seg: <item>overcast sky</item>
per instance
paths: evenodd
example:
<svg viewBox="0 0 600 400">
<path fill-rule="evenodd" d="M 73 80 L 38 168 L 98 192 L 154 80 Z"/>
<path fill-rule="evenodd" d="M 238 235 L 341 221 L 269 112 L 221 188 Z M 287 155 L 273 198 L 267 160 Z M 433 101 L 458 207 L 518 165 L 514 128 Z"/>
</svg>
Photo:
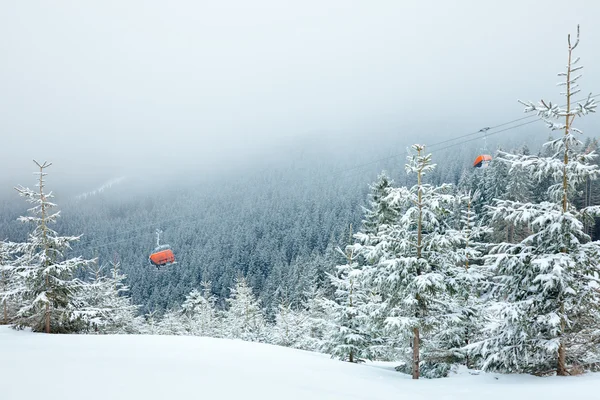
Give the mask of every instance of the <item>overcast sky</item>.
<svg viewBox="0 0 600 400">
<path fill-rule="evenodd" d="M 33 158 L 54 161 L 53 171 L 61 180 L 78 179 L 87 174 L 108 178 L 126 174 L 131 165 L 144 165 L 152 172 L 157 167 L 198 167 L 207 172 L 228 163 L 242 166 L 259 153 L 281 148 L 304 135 L 355 135 L 356 143 L 393 132 L 404 137 L 423 133 L 454 136 L 523 116 L 516 98 L 538 100 L 543 96 L 560 102 L 557 74 L 566 63 L 566 35 L 581 25 L 581 42 L 578 52 L 584 66 L 583 91 L 600 92 L 600 1 L 441 1 L 260 0 L 178 1 L 124 0 L 112 1 L 4 1 L 0 3 L 0 182 L 29 184 Z M 3 184 L 0 193 L 12 189 Z"/>
</svg>

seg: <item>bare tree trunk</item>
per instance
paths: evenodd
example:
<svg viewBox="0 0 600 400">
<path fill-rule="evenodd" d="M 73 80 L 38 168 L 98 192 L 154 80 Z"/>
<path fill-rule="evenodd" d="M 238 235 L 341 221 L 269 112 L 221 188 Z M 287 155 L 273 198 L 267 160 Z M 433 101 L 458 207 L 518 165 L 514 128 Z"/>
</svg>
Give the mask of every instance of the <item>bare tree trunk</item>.
<svg viewBox="0 0 600 400">
<path fill-rule="evenodd" d="M 468 328 L 467 327 L 465 334 L 466 338 L 465 339 L 465 344 L 468 345 L 470 344 L 469 335 L 470 337 Z M 470 368 L 470 359 L 468 351 L 466 354 L 465 364 L 467 368 Z"/>
<path fill-rule="evenodd" d="M 561 323 L 560 342 L 558 352 L 557 375 L 562 376 L 570 375 L 569 374 L 566 368 L 566 351 L 564 343 L 565 320 L 564 317 L 564 303 L 561 302 Z"/>
<path fill-rule="evenodd" d="M 557 366 L 557 375 L 562 376 L 568 375 L 566 368 L 566 352 L 564 340 L 566 325 L 565 310 L 564 305 L 564 301 L 561 296 L 559 301 L 560 313 L 560 326 L 558 355 Z M 565 137 L 569 135 L 570 130 L 570 126 L 573 121 L 574 117 L 570 115 L 571 97 L 571 74 L 572 52 L 573 48 L 569 34 L 568 39 L 568 45 L 569 49 L 568 54 L 567 72 L 566 81 L 566 95 L 567 101 L 565 121 Z M 569 160 L 568 151 L 568 140 L 565 140 L 565 144 L 563 174 L 563 186 L 562 209 L 564 215 L 567 211 L 568 200 L 567 196 L 568 186 L 567 168 Z M 562 252 L 567 254 L 567 248 L 563 248 Z M 579 40 L 579 27 L 578 34 L 577 40 Z"/>
<path fill-rule="evenodd" d="M 3 301 L 3 323 L 5 326 L 8 322 L 8 318 L 7 301 L 5 298 Z M 3 269 L 2 274 L 1 280 L 2 284 L 2 287 L 5 288 L 6 286 L 5 276 L 5 272 Z"/>
<path fill-rule="evenodd" d="M 415 327 L 413 330 L 413 358 L 412 375 L 412 379 L 419 379 L 419 375 L 420 353 L 419 349 L 420 345 L 420 335 L 419 328 Z"/>
<path fill-rule="evenodd" d="M 422 255 L 422 187 L 421 189 L 422 165 L 418 172 L 417 179 L 418 177 L 418 206 L 419 212 L 418 216 L 417 237 L 417 259 L 421 259 Z M 419 379 L 420 348 L 420 333 L 419 326 L 416 326 L 413 330 L 413 358 L 412 379 Z M 417 293 L 417 305 L 418 309 L 416 314 L 417 320 L 419 320 L 420 314 L 419 310 L 421 306 L 419 295 Z M 420 268 L 417 266 L 417 275 L 421 274 Z M 418 150 L 418 155 L 421 156 L 421 149 Z"/>
<path fill-rule="evenodd" d="M 48 335 L 50 332 L 50 316 L 49 303 L 46 303 L 45 318 L 45 331 Z"/>
<path fill-rule="evenodd" d="M 44 245 L 45 259 L 45 263 L 44 267 L 48 267 L 49 253 L 49 247 L 47 231 L 46 199 L 44 192 L 44 179 L 43 181 L 44 174 L 43 170 L 50 165 L 45 162 L 42 166 L 36 162 L 40 169 L 39 188 L 41 203 L 41 216 L 42 236 Z M 46 295 L 45 320 L 45 331 L 48 335 L 50 332 L 50 307 L 49 303 L 50 299 Z M 50 291 L 50 287 L 48 275 L 48 272 L 45 272 L 45 288 L 46 292 Z"/>
<path fill-rule="evenodd" d="M 49 334 L 50 332 L 50 313 L 49 304 L 47 301 L 45 309 L 45 333 Z M 45 278 L 46 282 L 46 287 L 48 287 L 48 282 L 49 280 L 47 274 Z"/>
</svg>

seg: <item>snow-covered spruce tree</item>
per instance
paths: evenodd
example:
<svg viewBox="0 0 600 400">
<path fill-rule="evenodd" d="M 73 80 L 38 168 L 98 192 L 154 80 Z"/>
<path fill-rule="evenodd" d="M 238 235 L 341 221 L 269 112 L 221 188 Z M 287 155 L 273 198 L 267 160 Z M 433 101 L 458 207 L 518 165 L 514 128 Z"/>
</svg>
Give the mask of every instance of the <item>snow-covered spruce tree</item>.
<svg viewBox="0 0 600 400">
<path fill-rule="evenodd" d="M 582 133 L 572 125 L 576 117 L 581 117 L 595 111 L 596 105 L 591 96 L 581 103 L 574 104 L 572 96 L 579 92 L 576 83 L 582 75 L 575 76 L 581 67 L 576 65 L 580 59 L 572 60 L 572 54 L 579 42 L 579 27 L 576 41 L 573 45 L 569 35 L 567 71 L 558 75 L 565 77 L 565 81 L 559 85 L 565 86 L 566 108 L 542 100 L 539 104 L 524 103 L 526 112 L 535 112 L 545 120 L 553 131 L 562 131 L 561 137 L 545 144 L 551 151 L 549 156 L 504 155 L 512 170 L 524 168 L 539 182 L 546 178 L 553 180 L 547 195 L 550 200 L 537 203 L 526 203 L 514 200 L 498 200 L 491 210 L 493 218 L 517 225 L 526 225 L 532 233 L 517 243 L 500 243 L 493 248 L 491 258 L 496 284 L 494 293 L 499 301 L 495 306 L 495 316 L 488 328 L 488 338 L 476 344 L 473 349 L 484 357 L 483 369 L 498 371 L 540 373 L 555 371 L 559 375 L 568 375 L 570 367 L 597 360 L 599 339 L 598 322 L 598 308 L 600 304 L 599 280 L 600 272 L 598 257 L 600 243 L 591 241 L 584 231 L 583 219 L 590 215 L 598 214 L 600 207 L 576 208 L 572 202 L 577 187 L 588 179 L 598 177 L 598 167 L 590 163 L 596 155 L 592 153 L 584 154 L 577 136 Z M 594 344 L 596 351 L 590 351 L 590 344 Z"/>
<path fill-rule="evenodd" d="M 584 208 L 593 205 L 600 205 L 600 180 L 593 180 L 588 178 L 581 186 L 578 198 L 574 203 L 580 208 Z M 598 226 L 600 226 L 600 218 L 591 218 L 584 222 L 584 229 L 585 233 L 591 236 L 593 240 L 598 240 L 600 237 Z M 597 153 L 599 146 L 598 140 L 594 138 L 593 139 L 588 137 L 584 144 L 584 152 L 589 153 L 593 151 Z M 600 158 L 595 158 L 594 164 L 600 167 Z"/>
<path fill-rule="evenodd" d="M 0 304 L 1 308 L 0 313 L 0 324 L 6 325 L 12 322 L 19 306 L 19 301 L 20 297 L 24 291 L 23 281 L 18 274 L 18 268 L 13 261 L 13 254 L 16 244 L 11 242 L 1 241 L 0 244 Z"/>
<path fill-rule="evenodd" d="M 126 295 L 130 289 L 122 283 L 127 277 L 119 271 L 120 263 L 111 263 L 110 276 L 104 275 L 103 270 L 107 267 L 94 265 L 90 269 L 93 280 L 82 287 L 76 298 L 79 302 L 78 310 L 75 314 L 84 322 L 87 331 L 99 333 L 135 333 L 134 322 L 138 307 L 131 304 L 131 299 Z"/>
<path fill-rule="evenodd" d="M 362 223 L 362 232 L 366 234 L 377 233 L 380 226 L 389 224 L 394 221 L 398 216 L 398 210 L 390 205 L 386 199 L 393 187 L 393 182 L 385 172 L 381 172 L 374 183 L 370 185 L 369 204 L 369 208 L 362 207 L 364 215 Z"/>
<path fill-rule="evenodd" d="M 236 339 L 241 339 L 247 341 L 268 342 L 268 336 L 267 328 L 259 302 L 243 277 L 237 277 L 235 280 L 235 287 L 231 289 L 231 296 L 226 300 L 228 304 L 228 310 L 225 312 L 223 329 L 225 337 Z"/>
<path fill-rule="evenodd" d="M 451 193 L 451 185 L 435 186 L 423 183 L 423 177 L 434 170 L 430 154 L 423 154 L 424 146 L 416 144 L 412 147 L 417 153 L 409 156 L 406 171 L 417 176 L 417 184 L 410 188 L 402 187 L 392 189 L 386 199 L 391 206 L 399 210 L 400 217 L 392 224 L 381 226 L 376 236 L 371 239 L 362 233 L 357 234 L 355 247 L 368 262 L 363 271 L 374 291 L 381 294 L 386 317 L 385 326 L 389 335 L 396 338 L 392 344 L 404 349 L 403 356 L 407 357 L 406 371 L 411 372 L 414 379 L 418 379 L 421 373 L 427 377 L 441 376 L 447 373 L 446 361 L 437 357 L 439 353 L 432 335 L 446 318 L 457 318 L 447 304 L 449 289 L 449 269 L 456 267 L 455 258 L 450 255 L 461 239 L 456 232 L 449 229 L 445 221 L 451 213 L 456 198 Z"/>
<path fill-rule="evenodd" d="M 290 304 L 282 301 L 278 307 L 278 311 L 276 315 L 275 326 L 273 326 L 272 343 L 277 345 L 296 348 L 302 348 L 301 344 L 304 339 L 309 333 L 309 317 L 307 312 L 301 309 L 293 309 Z"/>
<path fill-rule="evenodd" d="M 44 193 L 44 177 L 48 174 L 44 171 L 52 164 L 45 162 L 41 164 L 35 162 L 39 168 L 38 175 L 37 191 L 20 186 L 15 189 L 33 206 L 29 211 L 34 215 L 19 218 L 20 221 L 34 225 L 33 232 L 29 234 L 28 241 L 20 245 L 17 250 L 20 255 L 16 261 L 25 282 L 25 290 L 23 294 L 23 305 L 18 311 L 15 327 L 20 328 L 28 327 L 37 332 L 55 333 L 79 330 L 80 322 L 76 320 L 77 304 L 73 301 L 77 292 L 81 289 L 83 283 L 74 277 L 74 271 L 89 264 L 94 260 L 86 260 L 81 257 L 65 259 L 64 252 L 69 249 L 71 243 L 78 240 L 79 236 L 61 236 L 49 226 L 59 218 L 60 212 L 50 213 L 56 205 L 49 201 L 53 196 L 51 192 Z"/>
<path fill-rule="evenodd" d="M 211 283 L 206 281 L 201 282 L 202 291 L 195 289 L 190 292 L 182 305 L 181 314 L 183 326 L 187 334 L 197 336 L 221 337 L 222 325 L 216 309 L 217 298 L 212 294 Z"/>
<path fill-rule="evenodd" d="M 324 288 L 318 287 L 316 284 L 305 293 L 306 300 L 303 306 L 307 317 L 305 323 L 306 333 L 295 346 L 300 349 L 319 352 L 323 351 L 323 347 L 327 337 L 328 332 L 332 329 L 333 319 L 331 315 L 332 311 L 326 302 L 324 292 Z"/>
<path fill-rule="evenodd" d="M 533 200 L 533 182 L 530 174 L 527 168 L 517 165 L 512 165 L 508 179 L 505 192 L 501 198 L 507 200 L 517 201 L 521 203 L 528 203 Z M 521 240 L 529 234 L 527 226 L 521 226 L 520 229 L 516 229 L 515 224 L 504 220 L 506 236 L 506 241 L 512 243 Z M 503 162 L 503 158 L 504 152 L 498 152 L 498 161 Z M 523 149 L 519 154 L 527 156 L 529 152 Z"/>
<path fill-rule="evenodd" d="M 172 309 L 166 311 L 158 323 L 158 333 L 161 335 L 184 335 L 186 332 L 183 322 L 181 314 L 181 310 L 177 309 Z"/>
<path fill-rule="evenodd" d="M 460 216 L 460 231 L 450 234 L 458 238 L 458 246 L 448 255 L 455 258 L 454 266 L 448 268 L 446 280 L 448 284 L 449 293 L 447 304 L 450 311 L 449 315 L 455 314 L 455 318 L 445 318 L 432 337 L 436 342 L 440 357 L 452 362 L 464 362 L 468 368 L 473 364 L 465 347 L 475 340 L 479 340 L 485 306 L 485 299 L 481 296 L 485 282 L 488 277 L 487 270 L 483 263 L 483 258 L 486 253 L 486 241 L 492 232 L 491 228 L 483 224 L 481 219 L 475 212 L 472 206 L 473 201 L 479 197 L 479 191 L 474 194 L 469 193 L 462 195 L 458 195 L 457 200 L 461 206 L 457 212 Z"/>
<path fill-rule="evenodd" d="M 162 333 L 160 327 L 159 328 L 160 321 L 158 317 L 158 313 L 155 309 L 146 313 L 140 317 L 135 320 L 136 327 L 136 331 L 141 334 L 150 335 L 157 335 Z"/>
<path fill-rule="evenodd" d="M 325 299 L 326 305 L 330 310 L 332 319 L 331 329 L 324 343 L 324 350 L 333 357 L 350 362 L 362 362 L 366 359 L 373 359 L 374 355 L 371 348 L 373 340 L 366 311 L 367 303 L 369 299 L 362 280 L 362 272 L 357 261 L 357 256 L 351 246 L 347 246 L 346 252 L 338 248 L 338 252 L 346 258 L 346 264 L 336 266 L 337 273 L 330 275 L 331 284 L 335 287 L 335 300 Z"/>
</svg>

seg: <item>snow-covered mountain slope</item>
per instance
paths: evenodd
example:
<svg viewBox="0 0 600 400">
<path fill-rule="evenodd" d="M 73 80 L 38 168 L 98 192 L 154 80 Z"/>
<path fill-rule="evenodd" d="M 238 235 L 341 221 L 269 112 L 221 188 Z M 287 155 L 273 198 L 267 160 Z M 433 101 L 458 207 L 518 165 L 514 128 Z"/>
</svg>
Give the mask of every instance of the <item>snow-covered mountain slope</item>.
<svg viewBox="0 0 600 400">
<path fill-rule="evenodd" d="M 120 178 L 115 178 L 108 181 L 104 183 L 95 189 L 75 196 L 75 200 L 82 200 L 92 196 L 96 195 L 105 191 L 109 189 L 118 184 L 122 183 L 125 179 L 125 177 L 118 177 Z"/>
<path fill-rule="evenodd" d="M 340 362 L 323 355 L 274 346 L 247 342 L 197 337 L 145 336 L 48 335 L 14 331 L 6 327 L 0 327 L 0 398 L 4 400 L 64 400 L 77 399 L 96 400 L 141 399 L 145 400 L 208 399 L 312 400 L 325 399 L 409 399 L 413 400 L 472 399 L 498 400 L 537 399 L 597 399 L 600 373 L 566 378 L 544 378 L 490 374 L 471 375 L 467 370 L 445 379 L 412 381 L 410 377 L 393 371 L 392 364 L 382 363 L 356 365 Z"/>
</svg>

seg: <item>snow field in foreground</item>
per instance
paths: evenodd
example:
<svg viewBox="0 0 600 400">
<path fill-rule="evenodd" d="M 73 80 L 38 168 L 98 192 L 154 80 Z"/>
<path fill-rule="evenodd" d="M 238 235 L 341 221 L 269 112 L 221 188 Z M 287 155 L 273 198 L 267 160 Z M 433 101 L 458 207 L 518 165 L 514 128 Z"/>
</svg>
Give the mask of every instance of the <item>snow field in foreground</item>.
<svg viewBox="0 0 600 400">
<path fill-rule="evenodd" d="M 0 400 L 55 400 L 82 399 L 91 400 L 142 399 L 146 400 L 205 399 L 261 399 L 317 400 L 322 399 L 433 399 L 437 400 L 454 399 L 516 400 L 521 399 L 600 399 L 600 373 L 565 378 L 559 377 L 541 378 L 523 375 L 482 374 L 474 376 L 465 370 L 446 379 L 412 381 L 409 376 L 395 372 L 391 363 L 372 363 L 356 365 L 333 360 L 325 355 L 270 345 L 222 339 L 176 336 L 111 335 L 107 336 L 79 335 L 48 335 L 14 331 L 7 327 L 0 327 Z"/>
</svg>

